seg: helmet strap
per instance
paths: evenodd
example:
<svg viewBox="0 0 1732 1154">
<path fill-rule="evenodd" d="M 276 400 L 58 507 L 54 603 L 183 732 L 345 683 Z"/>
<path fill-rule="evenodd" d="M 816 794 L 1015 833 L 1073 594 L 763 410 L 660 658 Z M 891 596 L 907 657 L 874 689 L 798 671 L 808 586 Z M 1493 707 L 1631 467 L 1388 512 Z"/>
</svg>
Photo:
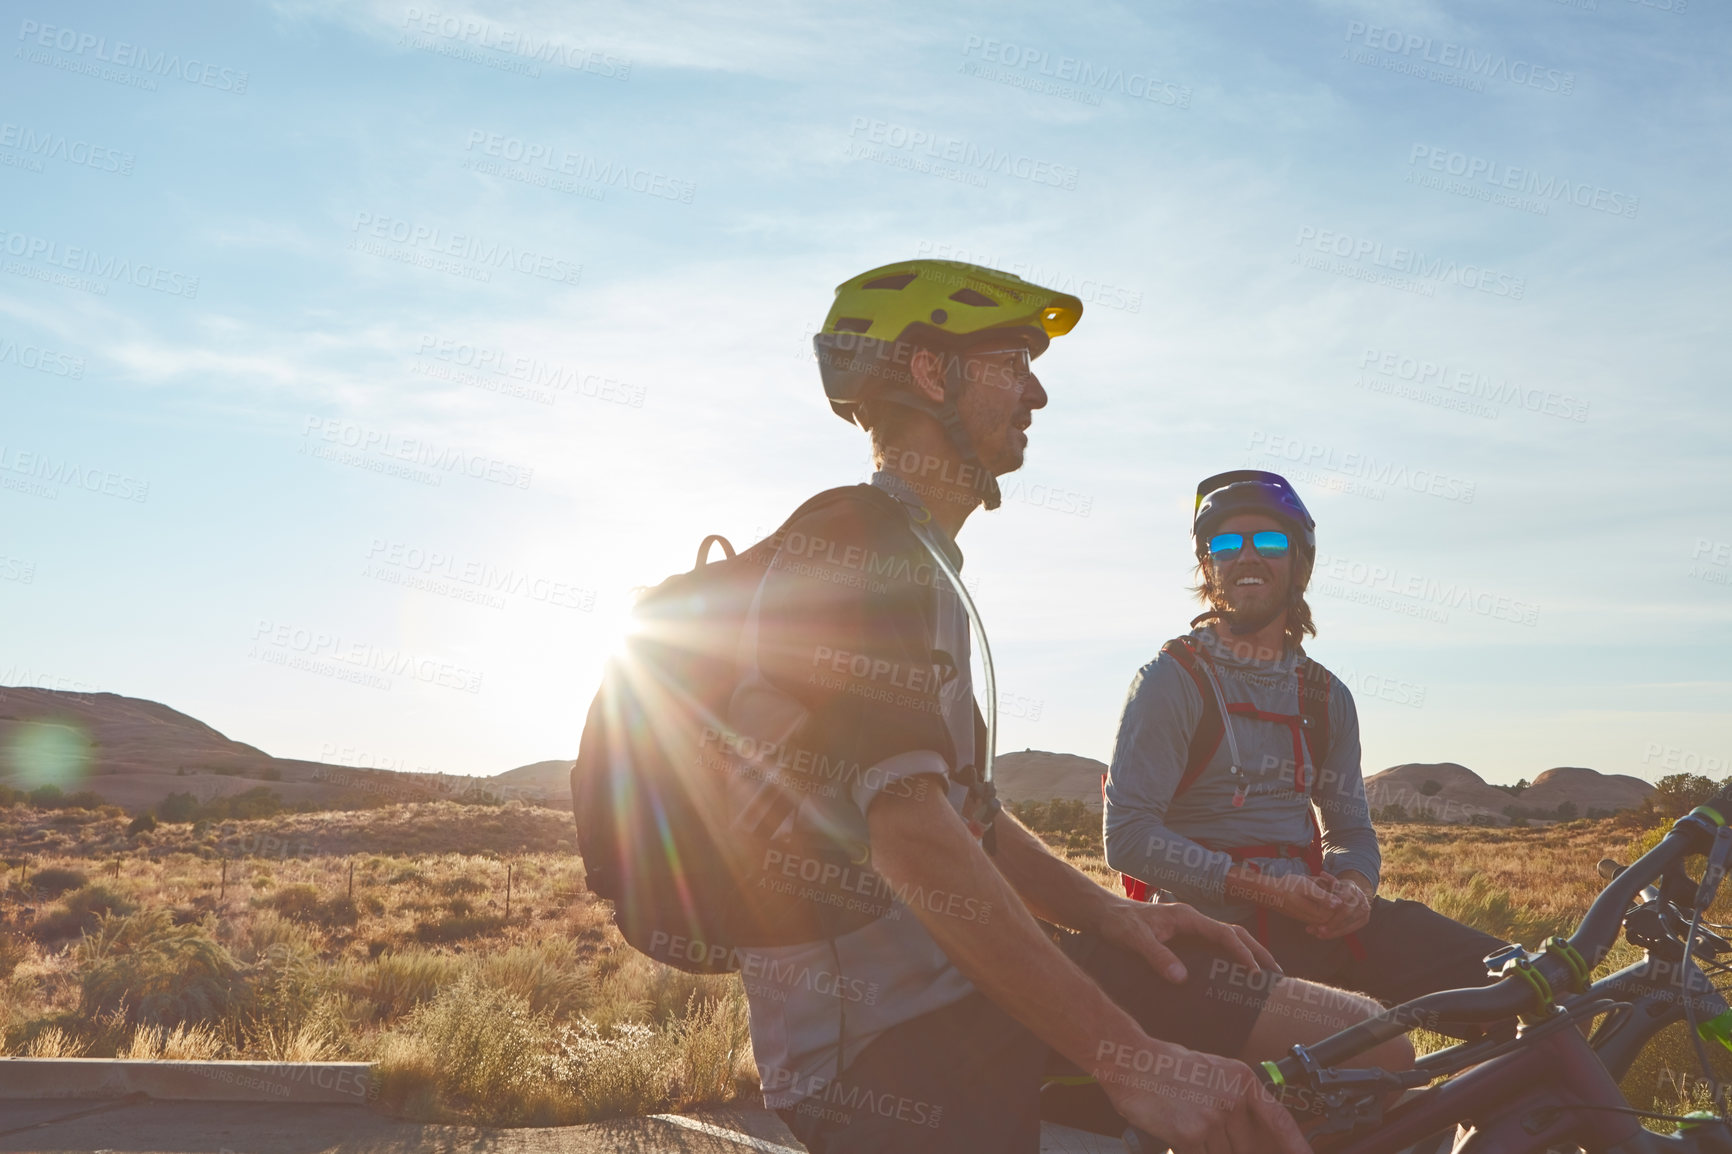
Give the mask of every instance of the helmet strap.
<svg viewBox="0 0 1732 1154">
<path fill-rule="evenodd" d="M 879 400 L 901 405 L 924 413 L 938 421 L 964 465 L 972 467 L 983 480 L 976 488 L 986 509 L 991 510 L 998 508 L 1002 500 L 1001 491 L 995 477 L 983 465 L 962 422 L 956 403 L 962 384 L 960 358 L 950 357 L 945 379 L 944 401 L 937 405 L 911 392 L 898 389 L 885 390 Z"/>
</svg>

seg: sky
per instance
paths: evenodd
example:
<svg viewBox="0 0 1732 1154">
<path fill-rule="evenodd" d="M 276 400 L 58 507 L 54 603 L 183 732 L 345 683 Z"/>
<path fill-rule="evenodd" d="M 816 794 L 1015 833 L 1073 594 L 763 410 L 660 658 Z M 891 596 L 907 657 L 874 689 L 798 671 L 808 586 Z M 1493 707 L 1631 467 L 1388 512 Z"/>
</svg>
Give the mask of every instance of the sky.
<svg viewBox="0 0 1732 1154">
<path fill-rule="evenodd" d="M 1107 758 L 1129 680 L 1191 618 L 1189 516 L 1196 481 L 1229 467 L 1271 467 L 1292 479 L 1319 522 L 1313 655 L 1341 676 L 1358 700 L 1367 773 L 1403 762 L 1457 761 L 1500 783 L 1568 764 L 1656 779 L 1669 772 L 1732 773 L 1732 514 L 1727 505 L 1731 14 L 1703 0 L 1484 0 L 1462 3 L 1209 0 L 1068 4 L 358 3 L 28 3 L 10 8 L 0 89 L 0 682 L 159 700 L 279 757 L 486 775 L 575 752 L 586 706 L 639 588 L 686 568 L 705 533 L 756 540 L 812 492 L 870 475 L 866 438 L 827 409 L 809 344 L 839 282 L 909 256 L 987 263 L 1083 298 L 1084 318 L 1036 364 L 1049 396 L 1000 510 L 973 516 L 959 540 L 997 658 L 1002 752 L 1030 747 Z"/>
</svg>

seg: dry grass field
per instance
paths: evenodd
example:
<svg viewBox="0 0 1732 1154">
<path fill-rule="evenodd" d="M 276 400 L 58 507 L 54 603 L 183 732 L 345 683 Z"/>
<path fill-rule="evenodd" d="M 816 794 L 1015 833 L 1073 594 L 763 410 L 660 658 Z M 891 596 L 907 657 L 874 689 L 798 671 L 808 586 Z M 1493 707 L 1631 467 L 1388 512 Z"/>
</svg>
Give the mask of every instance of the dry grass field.
<svg viewBox="0 0 1732 1154">
<path fill-rule="evenodd" d="M 0 808 L 6 872 L 0 894 L 0 1051 L 6 1054 L 371 1060 L 384 1105 L 410 1116 L 501 1124 L 551 1124 L 733 1101 L 756 1092 L 743 992 L 736 977 L 696 977 L 653 964 L 627 947 L 583 885 L 568 814 L 523 804 L 465 805 L 440 800 L 351 812 L 284 814 L 257 820 L 168 824 L 133 834 L 119 809 Z M 1385 827 L 1385 894 L 1416 898 L 1479 928 L 1532 945 L 1571 926 L 1601 886 L 1593 867 L 1602 855 L 1628 859 L 1658 834 L 1631 824 L 1583 821 L 1538 830 L 1404 824 Z M 1100 857 L 1097 818 L 1076 802 L 1016 807 L 1059 850 L 1106 885 L 1114 881 Z M 1695 1063 L 1681 1034 L 1652 1053 L 1626 1086 L 1633 1102 L 1675 1109 Z M 1635 957 L 1625 944 L 1612 962 Z"/>
</svg>

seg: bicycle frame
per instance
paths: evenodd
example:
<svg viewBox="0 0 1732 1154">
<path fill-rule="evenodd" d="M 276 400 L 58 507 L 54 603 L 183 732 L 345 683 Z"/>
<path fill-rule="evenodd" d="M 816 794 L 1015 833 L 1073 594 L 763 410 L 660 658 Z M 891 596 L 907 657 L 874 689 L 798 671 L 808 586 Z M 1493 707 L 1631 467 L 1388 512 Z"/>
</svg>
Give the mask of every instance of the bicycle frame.
<svg viewBox="0 0 1732 1154">
<path fill-rule="evenodd" d="M 1543 1036 L 1466 1070 L 1390 1110 L 1374 1131 L 1326 1137 L 1317 1144 L 1321 1154 L 1397 1154 L 1415 1143 L 1463 1124 L 1473 1127 L 1453 1146 L 1453 1154 L 1541 1154 L 1552 1147 L 1578 1146 L 1594 1154 L 1732 1154 L 1732 1125 L 1706 1121 L 1674 1135 L 1659 1135 L 1642 1128 L 1617 1085 L 1640 1053 L 1663 1029 L 1685 1018 L 1685 988 L 1698 1020 L 1707 1020 L 1727 1010 L 1726 1003 L 1691 957 L 1672 962 L 1649 954 L 1643 961 L 1600 979 L 1580 994 L 1561 1001 L 1559 1019 L 1529 1029 Z M 1589 1040 L 1579 1027 L 1598 1013 L 1569 1013 L 1607 1003 L 1622 1004 L 1605 1015 Z M 1475 1048 L 1494 1050 L 1508 1043 L 1467 1043 L 1427 1058 L 1434 1061 L 1454 1052 L 1469 1060 Z"/>
</svg>

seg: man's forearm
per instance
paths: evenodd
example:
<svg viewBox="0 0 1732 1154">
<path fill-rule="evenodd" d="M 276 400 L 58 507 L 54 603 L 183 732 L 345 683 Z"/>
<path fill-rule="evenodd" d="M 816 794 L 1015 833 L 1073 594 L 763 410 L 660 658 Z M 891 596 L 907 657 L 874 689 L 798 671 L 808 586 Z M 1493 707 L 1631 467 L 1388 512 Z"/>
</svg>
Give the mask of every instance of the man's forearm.
<svg viewBox="0 0 1732 1154">
<path fill-rule="evenodd" d="M 1051 852 L 1044 842 L 1006 811 L 997 817 L 997 852 L 991 861 L 1034 916 L 1056 925 L 1083 932 L 1097 931 L 1102 913 L 1118 898 L 1085 874 Z"/>
<path fill-rule="evenodd" d="M 913 902 L 910 906 L 951 961 L 986 995 L 1059 1052 L 1092 1074 L 1111 1045 L 1154 1046 L 1131 1016 L 1118 1006 L 1043 933 L 1016 891 L 971 836 L 940 790 L 934 788 L 918 798 L 883 793 L 869 806 L 868 821 L 875 868 L 900 892 L 948 890 L 964 899 L 956 903 Z M 1055 892 L 1041 876 L 1051 868 L 1039 864 L 1026 830 L 1008 825 L 1000 831 L 999 855 L 1008 853 L 1011 872 L 1031 874 L 1031 887 L 1049 898 Z M 950 915 L 946 908 L 983 910 L 973 919 Z"/>
</svg>

